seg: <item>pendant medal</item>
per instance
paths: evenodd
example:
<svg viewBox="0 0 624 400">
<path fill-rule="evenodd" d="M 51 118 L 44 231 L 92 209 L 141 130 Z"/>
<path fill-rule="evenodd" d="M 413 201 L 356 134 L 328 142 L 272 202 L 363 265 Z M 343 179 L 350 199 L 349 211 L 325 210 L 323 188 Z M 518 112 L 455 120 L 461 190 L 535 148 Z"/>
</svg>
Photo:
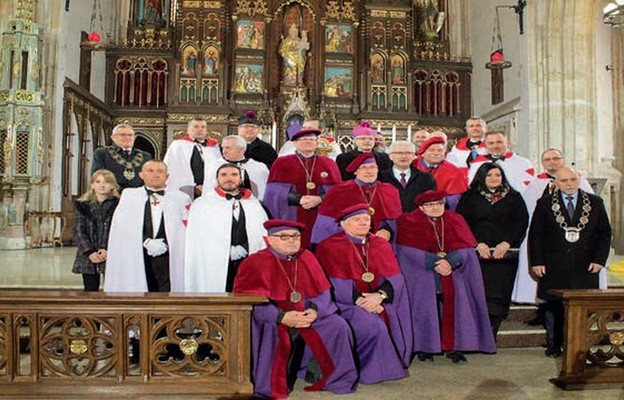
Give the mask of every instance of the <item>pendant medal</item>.
<svg viewBox="0 0 624 400">
<path fill-rule="evenodd" d="M 369 207 L 368 210 L 368 214 L 371 216 L 375 214 L 375 209 L 373 207 Z"/>
<path fill-rule="evenodd" d="M 442 251 L 441 251 L 437 253 L 437 256 L 441 258 L 445 258 L 447 254 L 448 253 L 446 253 Z"/>
<path fill-rule="evenodd" d="M 302 297 L 300 293 L 296 291 L 292 291 L 290 294 L 290 301 L 293 303 L 297 303 L 301 301 L 302 299 Z"/>
<path fill-rule="evenodd" d="M 565 240 L 571 243 L 574 243 L 578 241 L 580 237 L 580 229 L 576 228 L 566 228 L 565 231 Z"/>
<path fill-rule="evenodd" d="M 130 168 L 126 168 L 123 173 L 123 175 L 127 180 L 131 180 L 134 179 L 136 174 L 135 174 L 134 170 Z"/>
<path fill-rule="evenodd" d="M 306 184 L 306 188 L 311 190 L 316 188 L 316 184 L 313 182 L 307 182 Z"/>
<path fill-rule="evenodd" d="M 369 272 L 364 272 L 361 277 L 363 282 L 368 283 L 374 282 L 375 276 L 373 273 Z"/>
</svg>

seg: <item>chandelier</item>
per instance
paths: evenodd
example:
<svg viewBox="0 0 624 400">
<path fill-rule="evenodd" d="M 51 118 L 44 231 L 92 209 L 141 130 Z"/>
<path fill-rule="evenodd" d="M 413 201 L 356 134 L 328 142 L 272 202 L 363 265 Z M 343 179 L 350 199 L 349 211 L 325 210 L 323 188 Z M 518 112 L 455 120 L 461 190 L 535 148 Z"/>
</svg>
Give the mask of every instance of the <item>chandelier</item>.
<svg viewBox="0 0 624 400">
<path fill-rule="evenodd" d="M 620 27 L 624 26 L 624 0 L 615 0 L 606 5 L 603 10 L 603 22 L 614 27 Z"/>
</svg>

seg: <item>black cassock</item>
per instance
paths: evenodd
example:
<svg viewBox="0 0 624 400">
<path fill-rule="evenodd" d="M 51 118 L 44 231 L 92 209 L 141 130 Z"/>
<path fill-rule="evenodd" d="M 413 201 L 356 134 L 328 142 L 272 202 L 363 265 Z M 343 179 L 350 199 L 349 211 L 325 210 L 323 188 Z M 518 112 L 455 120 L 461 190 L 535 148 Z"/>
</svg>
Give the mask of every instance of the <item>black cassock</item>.
<svg viewBox="0 0 624 400">
<path fill-rule="evenodd" d="M 144 247 L 143 254 L 148 292 L 170 292 L 171 288 L 169 266 L 169 253 L 168 251 L 161 255 L 154 257 L 148 255 L 147 251 Z M 149 238 L 162 239 L 167 243 L 165 231 L 165 218 L 164 211 L 155 238 L 153 234 L 154 227 L 152 221 L 151 205 L 150 204 L 151 196 L 149 196 L 145 204 L 144 222 L 143 229 L 143 241 Z"/>
<path fill-rule="evenodd" d="M 273 163 L 278 157 L 277 153 L 273 147 L 269 144 L 258 138 L 255 139 L 255 140 L 248 144 L 245 153 L 245 158 L 250 158 L 263 163 L 270 169 Z"/>
<path fill-rule="evenodd" d="M 546 265 L 546 274 L 539 280 L 538 289 L 538 297 L 545 300 L 554 300 L 555 298 L 547 293 L 549 289 L 581 289 L 598 288 L 599 278 L 598 273 L 590 273 L 588 269 L 591 262 L 604 266 L 608 257 L 611 241 L 611 228 L 603 201 L 600 197 L 579 190 L 574 216 L 570 219 L 565 209 L 565 203 L 559 191 L 555 192 L 559 199 L 562 214 L 568 226 L 577 227 L 581 217 L 583 205 L 583 193 L 588 197 L 591 210 L 588 217 L 588 222 L 582 230 L 578 241 L 574 243 L 568 242 L 565 238 L 565 232 L 556 221 L 554 212 L 552 208 L 552 196 L 544 196 L 538 200 L 529 231 L 529 260 L 531 266 Z"/>
<path fill-rule="evenodd" d="M 231 241 L 231 246 L 235 246 L 238 245 L 244 247 L 247 252 L 249 252 L 249 244 L 246 229 L 245 213 L 239 202 L 238 206 L 240 211 L 239 212 L 238 220 L 232 216 Z M 234 280 L 238 271 L 239 265 L 244 261 L 246 257 L 235 260 L 229 260 L 226 281 L 226 285 L 225 292 L 233 292 Z"/>
</svg>

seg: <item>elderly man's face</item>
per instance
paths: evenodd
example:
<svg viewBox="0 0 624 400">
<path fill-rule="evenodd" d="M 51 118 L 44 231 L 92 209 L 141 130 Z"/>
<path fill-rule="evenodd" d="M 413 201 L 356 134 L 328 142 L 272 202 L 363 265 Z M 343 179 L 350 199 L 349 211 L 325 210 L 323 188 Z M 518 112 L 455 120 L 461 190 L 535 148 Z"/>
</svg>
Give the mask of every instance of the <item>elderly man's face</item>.
<svg viewBox="0 0 624 400">
<path fill-rule="evenodd" d="M 378 168 L 377 164 L 373 163 L 368 163 L 366 164 L 361 164 L 358 168 L 355 173 L 355 177 L 361 181 L 367 183 L 371 183 L 377 181 L 378 172 Z"/>
<path fill-rule="evenodd" d="M 318 145 L 318 140 L 317 136 L 313 135 L 309 135 L 297 139 L 293 143 L 295 147 L 299 153 L 307 155 L 313 153 L 316 149 Z"/>
<path fill-rule="evenodd" d="M 558 187 L 560 191 L 567 195 L 571 195 L 577 192 L 579 188 L 580 184 L 580 180 L 579 176 L 577 172 L 567 167 L 562 167 L 557 173 L 555 182 Z"/>
<path fill-rule="evenodd" d="M 223 191 L 228 192 L 237 192 L 241 184 L 241 177 L 240 172 L 238 168 L 230 167 L 225 167 L 220 169 L 217 175 L 217 184 Z"/>
<path fill-rule="evenodd" d="M 562 155 L 556 150 L 550 150 L 545 152 L 542 156 L 541 161 L 544 170 L 551 174 L 555 174 L 558 170 L 564 166 L 565 161 Z"/>
<path fill-rule="evenodd" d="M 431 201 L 433 202 L 427 202 L 418 207 L 426 216 L 432 218 L 436 218 L 440 217 L 444 214 L 445 210 L 445 201 L 441 199 L 442 200 Z"/>
<path fill-rule="evenodd" d="M 147 161 L 143 166 L 141 172 L 139 172 L 139 176 L 144 182 L 146 186 L 157 190 L 165 188 L 166 182 L 169 175 L 167 171 L 167 166 L 163 162 L 157 161 Z"/>
<path fill-rule="evenodd" d="M 239 125 L 237 129 L 238 130 L 238 134 L 244 138 L 247 142 L 251 142 L 255 140 L 258 136 L 259 128 L 257 125 L 253 124 L 242 124 L 244 125 Z"/>
<path fill-rule="evenodd" d="M 429 146 L 424 152 L 422 156 L 425 162 L 429 165 L 438 165 L 444 160 L 445 156 L 445 145 L 440 143 L 436 143 Z"/>
<path fill-rule="evenodd" d="M 236 140 L 232 139 L 226 139 L 228 140 L 223 140 L 221 145 L 223 157 L 225 160 L 232 161 L 239 161 L 244 158 L 245 148 L 237 146 Z"/>
<path fill-rule="evenodd" d="M 207 125 L 206 121 L 196 120 L 192 120 L 187 128 L 187 134 L 192 138 L 201 141 L 205 140 L 207 133 Z"/>
<path fill-rule="evenodd" d="M 390 158 L 393 162 L 396 167 L 402 170 L 408 169 L 411 163 L 415 157 L 415 153 L 410 146 L 406 145 L 399 145 L 395 146 L 390 154 Z"/>
<path fill-rule="evenodd" d="M 507 151 L 507 141 L 505 136 L 501 134 L 491 134 L 486 137 L 485 142 L 485 146 L 487 153 L 493 156 L 503 156 Z"/>
<path fill-rule="evenodd" d="M 135 140 L 135 134 L 134 130 L 128 127 L 124 127 L 119 129 L 113 134 L 111 136 L 113 143 L 125 150 L 128 150 L 132 148 Z"/>
<path fill-rule="evenodd" d="M 275 234 L 268 236 L 268 240 L 270 247 L 281 254 L 290 255 L 296 254 L 300 250 L 301 244 L 301 233 L 296 229 L 287 229 L 275 233 Z"/>
<path fill-rule="evenodd" d="M 342 227 L 346 234 L 356 237 L 365 237 L 370 230 L 371 224 L 371 219 L 370 215 L 366 214 L 359 214 L 348 218 L 340 222 L 341 227 Z"/>
<path fill-rule="evenodd" d="M 355 138 L 355 143 L 359 151 L 363 152 L 367 152 L 372 151 L 373 148 L 375 144 L 375 138 L 372 136 L 360 136 Z"/>
<path fill-rule="evenodd" d="M 466 130 L 469 138 L 475 140 L 481 140 L 486 130 L 482 121 L 480 120 L 472 120 L 472 119 L 467 121 L 466 126 Z"/>
</svg>

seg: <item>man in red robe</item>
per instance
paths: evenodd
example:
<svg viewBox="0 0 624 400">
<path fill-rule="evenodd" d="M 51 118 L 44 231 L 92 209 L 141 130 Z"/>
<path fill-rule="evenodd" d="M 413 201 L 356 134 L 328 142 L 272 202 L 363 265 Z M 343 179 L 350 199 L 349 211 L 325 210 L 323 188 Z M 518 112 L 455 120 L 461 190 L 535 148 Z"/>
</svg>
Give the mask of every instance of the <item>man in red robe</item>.
<svg viewBox="0 0 624 400">
<path fill-rule="evenodd" d="M 327 192 L 331 186 L 341 181 L 339 170 L 335 162 L 328 157 L 317 155 L 318 137 L 322 132 L 317 129 L 302 129 L 291 138 L 297 149 L 296 154 L 278 158 L 271 168 L 265 193 L 264 204 L 273 218 L 300 222 L 310 228 L 314 225 L 318 212 L 318 208 Z M 310 244 L 311 230 L 307 228 L 302 239 L 302 247 L 307 248 Z"/>
<path fill-rule="evenodd" d="M 371 233 L 388 241 L 392 239 L 396 228 L 395 219 L 402 213 L 402 206 L 398 190 L 390 184 L 379 182 L 377 178 L 379 170 L 372 152 L 361 154 L 352 161 L 347 168 L 348 172 L 355 174 L 355 179 L 346 181 L 335 186 L 328 192 L 319 211 L 319 215 L 312 231 L 312 243 L 317 244 L 326 238 L 341 231 L 335 220 L 346 207 L 361 203 L 369 204 L 369 212 L 372 218 L 371 227 Z"/>
<path fill-rule="evenodd" d="M 445 160 L 446 141 L 441 137 L 437 136 L 433 136 L 425 141 L 418 151 L 418 157 L 414 162 L 418 170 L 431 174 L 436 182 L 437 189 L 446 193 L 446 200 L 448 205 L 451 210 L 455 209 L 462 193 L 468 190 L 468 181 L 465 173 L 455 165 Z"/>
<path fill-rule="evenodd" d="M 321 371 L 321 375 L 312 386 L 306 387 L 306 391 L 327 390 L 336 393 L 348 393 L 354 391 L 357 376 L 352 351 L 353 345 L 349 326 L 337 313 L 337 308 L 331 298 L 329 282 L 314 255 L 301 247 L 301 233 L 304 228 L 302 224 L 291 221 L 270 220 L 266 222 L 268 248 L 251 255 L 241 264 L 234 285 L 234 293 L 265 295 L 270 303 L 254 307 L 252 315 L 252 377 L 254 385 L 254 396 L 262 398 L 286 398 L 291 390 L 299 370 L 310 370 L 312 357 Z"/>
<path fill-rule="evenodd" d="M 397 257 L 403 273 L 410 298 L 414 333 L 414 350 L 421 361 L 433 360 L 433 354 L 443 352 L 455 363 L 466 362 L 463 351 L 479 351 L 490 353 L 497 351 L 489 320 L 480 265 L 475 252 L 477 242 L 464 219 L 454 211 L 445 211 L 445 192 L 431 190 L 421 194 L 416 198 L 417 210 L 401 215 L 397 221 L 398 234 L 396 247 Z"/>
</svg>

